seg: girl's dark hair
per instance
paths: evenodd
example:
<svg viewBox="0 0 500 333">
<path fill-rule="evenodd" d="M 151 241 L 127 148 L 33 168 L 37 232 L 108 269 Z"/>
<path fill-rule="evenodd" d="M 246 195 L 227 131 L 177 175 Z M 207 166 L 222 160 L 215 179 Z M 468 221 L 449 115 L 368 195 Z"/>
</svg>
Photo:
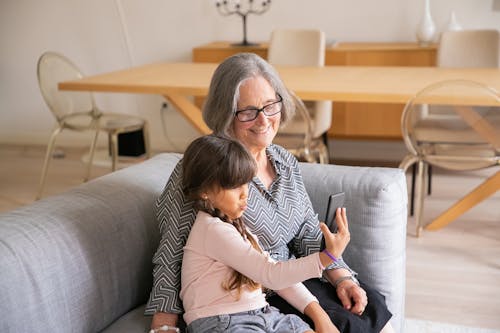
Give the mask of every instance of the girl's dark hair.
<svg viewBox="0 0 500 333">
<path fill-rule="evenodd" d="M 182 184 L 184 193 L 188 199 L 193 200 L 195 209 L 204 211 L 213 216 L 218 217 L 223 221 L 231 224 L 237 229 L 244 239 L 248 240 L 255 249 L 262 251 L 256 241 L 248 232 L 242 219 L 231 220 L 206 200 L 202 200 L 202 193 L 210 189 L 231 189 L 241 186 L 250 182 L 256 173 L 257 168 L 255 160 L 244 146 L 237 141 L 226 137 L 213 135 L 205 135 L 194 140 L 185 151 L 182 164 L 183 174 Z M 261 288 L 259 284 L 235 270 L 231 278 L 222 285 L 227 290 L 237 290 L 239 295 L 243 286 L 253 289 Z"/>
</svg>

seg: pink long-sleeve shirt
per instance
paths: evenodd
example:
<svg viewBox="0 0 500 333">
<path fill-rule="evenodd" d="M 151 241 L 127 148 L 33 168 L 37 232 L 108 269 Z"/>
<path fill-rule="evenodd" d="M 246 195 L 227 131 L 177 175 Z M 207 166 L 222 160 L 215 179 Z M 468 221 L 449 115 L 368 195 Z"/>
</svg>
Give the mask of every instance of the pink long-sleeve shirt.
<svg viewBox="0 0 500 333">
<path fill-rule="evenodd" d="M 277 262 L 270 258 L 267 253 L 261 253 L 252 247 L 250 243 L 244 240 L 235 227 L 203 212 L 199 212 L 190 233 L 184 249 L 181 278 L 181 296 L 185 312 L 184 319 L 188 324 L 197 319 L 222 314 L 228 314 L 258 309 L 267 305 L 264 294 L 261 289 L 251 290 L 243 288 L 238 300 L 236 290 L 229 292 L 222 287 L 223 282 L 227 281 L 235 270 L 268 288 L 274 290 L 293 306 L 302 312 L 309 303 L 318 300 L 299 282 L 312 278 L 321 276 L 324 268 L 320 262 L 319 253 L 283 262 Z"/>
</svg>

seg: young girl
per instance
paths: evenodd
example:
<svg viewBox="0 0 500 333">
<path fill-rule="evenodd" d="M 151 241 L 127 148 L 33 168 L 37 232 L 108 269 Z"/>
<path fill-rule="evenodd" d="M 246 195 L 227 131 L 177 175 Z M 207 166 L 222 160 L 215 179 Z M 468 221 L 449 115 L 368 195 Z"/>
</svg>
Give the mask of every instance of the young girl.
<svg viewBox="0 0 500 333">
<path fill-rule="evenodd" d="M 189 333 L 215 332 L 313 332 L 309 326 L 297 316 L 282 314 L 267 304 L 262 287 L 274 290 L 292 305 L 312 319 L 316 332 L 339 332 L 335 327 L 314 296 L 299 282 L 322 275 L 323 269 L 341 256 L 349 240 L 345 210 L 337 212 L 338 233 L 332 235 L 324 223 L 319 224 L 325 238 L 326 248 L 323 252 L 284 262 L 276 262 L 261 250 L 255 236 L 246 229 L 241 217 L 247 207 L 248 183 L 254 176 L 256 171 L 255 160 L 239 142 L 230 139 L 209 135 L 194 140 L 186 150 L 183 160 L 183 189 L 187 197 L 193 201 L 198 213 L 184 248 L 180 294 L 185 311 L 184 318 Z"/>
</svg>

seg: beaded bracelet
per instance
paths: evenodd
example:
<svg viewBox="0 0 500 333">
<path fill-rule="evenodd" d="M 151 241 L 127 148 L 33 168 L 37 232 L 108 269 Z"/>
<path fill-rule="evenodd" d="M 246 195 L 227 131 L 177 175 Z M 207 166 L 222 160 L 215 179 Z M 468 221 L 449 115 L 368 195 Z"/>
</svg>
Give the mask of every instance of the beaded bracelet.
<svg viewBox="0 0 500 333">
<path fill-rule="evenodd" d="M 322 252 L 325 254 L 331 259 L 335 262 L 337 262 L 338 259 L 325 248 Z"/>
<path fill-rule="evenodd" d="M 151 333 L 156 333 L 162 331 L 167 331 L 172 330 L 177 333 L 180 333 L 180 329 L 179 328 L 174 326 L 163 325 L 157 328 L 153 329 L 152 329 L 148 332 Z"/>
</svg>

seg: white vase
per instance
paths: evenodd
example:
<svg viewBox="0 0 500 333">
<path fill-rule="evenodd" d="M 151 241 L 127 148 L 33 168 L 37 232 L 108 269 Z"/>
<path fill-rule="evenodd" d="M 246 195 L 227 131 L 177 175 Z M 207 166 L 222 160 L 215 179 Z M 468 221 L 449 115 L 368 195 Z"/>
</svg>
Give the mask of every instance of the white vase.
<svg viewBox="0 0 500 333">
<path fill-rule="evenodd" d="M 460 24 L 458 22 L 456 18 L 455 13 L 456 12 L 452 11 L 451 10 L 449 20 L 446 29 L 448 31 L 457 31 L 462 30 L 462 28 Z"/>
<path fill-rule="evenodd" d="M 436 28 L 430 12 L 430 0 L 424 0 L 424 11 L 420 21 L 417 27 L 416 36 L 419 44 L 424 46 L 429 44 L 433 42 L 436 30 Z"/>
</svg>

